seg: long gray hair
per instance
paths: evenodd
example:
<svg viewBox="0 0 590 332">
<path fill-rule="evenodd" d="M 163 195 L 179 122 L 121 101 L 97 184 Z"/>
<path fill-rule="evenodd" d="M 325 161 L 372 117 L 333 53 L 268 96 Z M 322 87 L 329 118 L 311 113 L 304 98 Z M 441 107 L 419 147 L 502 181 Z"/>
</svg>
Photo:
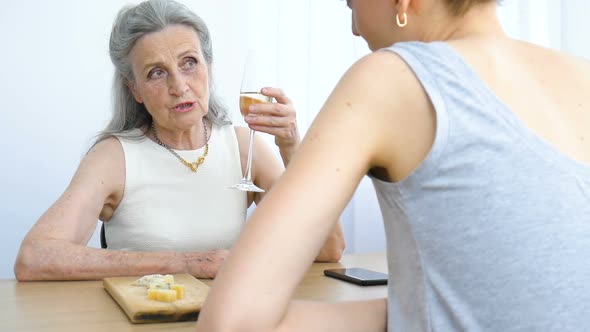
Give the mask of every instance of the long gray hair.
<svg viewBox="0 0 590 332">
<path fill-rule="evenodd" d="M 95 144 L 113 135 L 122 136 L 130 138 L 140 138 L 144 136 L 130 134 L 129 130 L 150 125 L 153 119 L 143 105 L 136 101 L 126 83 L 134 80 L 129 54 L 137 41 L 143 36 L 150 33 L 160 31 L 170 25 L 179 24 L 195 29 L 199 37 L 204 57 L 210 71 L 213 62 L 212 43 L 208 29 L 204 21 L 184 5 L 172 0 L 147 0 L 135 6 L 124 7 L 120 10 L 114 22 L 110 38 L 109 51 L 111 60 L 115 67 L 115 72 L 113 86 L 113 116 L 106 128 L 98 134 Z M 215 93 L 210 74 L 209 110 L 205 118 L 218 125 L 231 124 L 227 111 Z"/>
</svg>

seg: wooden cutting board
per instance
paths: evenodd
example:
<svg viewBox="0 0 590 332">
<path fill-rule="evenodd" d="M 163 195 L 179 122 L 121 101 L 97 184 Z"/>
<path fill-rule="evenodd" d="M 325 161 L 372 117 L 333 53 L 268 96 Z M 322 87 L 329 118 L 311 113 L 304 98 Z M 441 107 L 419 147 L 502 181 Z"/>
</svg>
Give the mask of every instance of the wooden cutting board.
<svg viewBox="0 0 590 332">
<path fill-rule="evenodd" d="M 145 287 L 132 285 L 131 284 L 140 277 L 113 277 L 103 279 L 103 285 L 105 289 L 126 313 L 132 323 L 153 323 L 197 320 L 200 310 L 209 290 L 209 287 L 189 274 L 176 274 L 174 277 L 176 283 L 185 285 L 185 294 L 184 298 L 170 303 L 147 299 L 147 292 Z"/>
</svg>

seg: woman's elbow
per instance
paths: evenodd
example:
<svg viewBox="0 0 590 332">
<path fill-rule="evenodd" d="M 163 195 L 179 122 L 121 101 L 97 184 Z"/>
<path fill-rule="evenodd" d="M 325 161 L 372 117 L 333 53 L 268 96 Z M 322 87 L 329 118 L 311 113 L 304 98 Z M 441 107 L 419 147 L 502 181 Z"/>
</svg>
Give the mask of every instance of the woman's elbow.
<svg viewBox="0 0 590 332">
<path fill-rule="evenodd" d="M 32 281 L 37 280 L 38 273 L 36 273 L 36 267 L 38 267 L 36 260 L 36 256 L 33 252 L 33 248 L 25 242 L 23 242 L 15 262 L 14 267 L 14 272 L 15 276 L 18 281 Z"/>
<path fill-rule="evenodd" d="M 344 252 L 346 246 L 343 232 L 340 223 L 337 223 L 334 229 L 333 229 L 319 255 L 317 256 L 316 261 L 321 262 L 338 262 L 341 258 Z"/>
<path fill-rule="evenodd" d="M 14 266 L 14 273 L 16 278 L 19 282 L 30 281 L 34 281 L 34 280 L 32 276 L 34 275 L 29 267 L 21 261 L 17 260 Z"/>
<path fill-rule="evenodd" d="M 329 254 L 327 255 L 326 260 L 328 262 L 339 262 L 342 257 L 344 250 L 344 245 L 339 248 L 331 250 Z"/>
<path fill-rule="evenodd" d="M 315 262 L 338 262 L 342 257 L 345 247 L 344 241 L 339 241 L 333 244 L 327 248 L 323 248 L 319 255 L 318 255 Z"/>
</svg>

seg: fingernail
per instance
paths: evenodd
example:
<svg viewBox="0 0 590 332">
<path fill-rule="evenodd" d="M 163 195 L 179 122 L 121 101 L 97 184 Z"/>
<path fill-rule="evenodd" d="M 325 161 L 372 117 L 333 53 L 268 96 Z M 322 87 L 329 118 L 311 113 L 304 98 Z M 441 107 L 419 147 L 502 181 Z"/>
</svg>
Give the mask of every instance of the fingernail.
<svg viewBox="0 0 590 332">
<path fill-rule="evenodd" d="M 245 118 L 246 121 L 250 121 L 255 119 L 255 116 L 253 115 L 247 115 Z"/>
<path fill-rule="evenodd" d="M 261 91 L 262 93 L 266 93 L 267 92 L 267 88 L 262 88 Z"/>
</svg>

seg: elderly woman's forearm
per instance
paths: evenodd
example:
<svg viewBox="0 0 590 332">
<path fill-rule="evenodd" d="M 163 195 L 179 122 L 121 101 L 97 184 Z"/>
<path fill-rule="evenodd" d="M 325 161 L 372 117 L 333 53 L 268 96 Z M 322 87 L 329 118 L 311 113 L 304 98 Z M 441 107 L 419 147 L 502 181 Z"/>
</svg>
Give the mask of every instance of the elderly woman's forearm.
<svg viewBox="0 0 590 332">
<path fill-rule="evenodd" d="M 297 139 L 297 143 L 292 146 L 288 147 L 283 147 L 279 148 L 279 150 L 281 157 L 284 166 L 287 167 L 290 161 L 296 152 L 299 146 L 299 139 Z"/>
<path fill-rule="evenodd" d="M 53 280 L 98 280 L 105 277 L 139 275 L 155 273 L 180 273 L 186 271 L 186 266 L 180 254 L 173 252 L 154 253 L 118 251 L 92 248 L 55 239 L 39 239 L 32 238 L 24 240 L 14 267 L 15 276 L 20 281 Z"/>
</svg>

